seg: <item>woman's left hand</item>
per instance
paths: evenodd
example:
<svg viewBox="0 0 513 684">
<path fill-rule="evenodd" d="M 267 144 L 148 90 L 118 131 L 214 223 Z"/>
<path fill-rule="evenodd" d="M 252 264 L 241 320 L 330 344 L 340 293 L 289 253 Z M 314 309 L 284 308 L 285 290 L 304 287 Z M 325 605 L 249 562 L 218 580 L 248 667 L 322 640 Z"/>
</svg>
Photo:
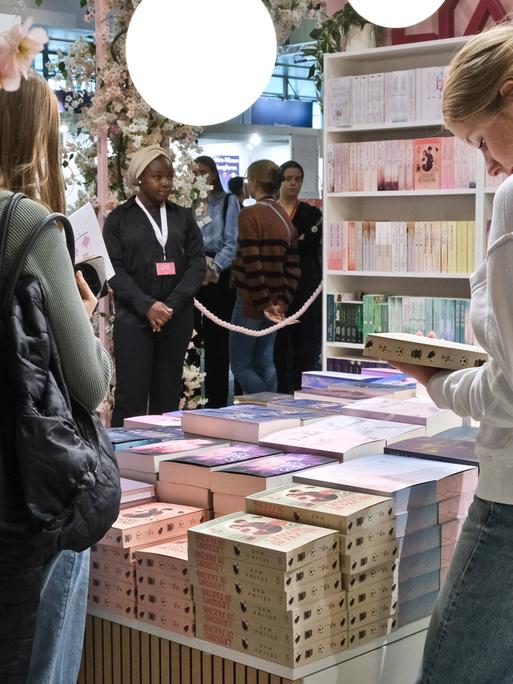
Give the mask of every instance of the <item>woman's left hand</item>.
<svg viewBox="0 0 513 684">
<path fill-rule="evenodd" d="M 96 308 L 98 301 L 89 287 L 83 276 L 82 271 L 77 271 L 75 275 L 78 288 L 88 316 L 90 318 Z"/>
</svg>

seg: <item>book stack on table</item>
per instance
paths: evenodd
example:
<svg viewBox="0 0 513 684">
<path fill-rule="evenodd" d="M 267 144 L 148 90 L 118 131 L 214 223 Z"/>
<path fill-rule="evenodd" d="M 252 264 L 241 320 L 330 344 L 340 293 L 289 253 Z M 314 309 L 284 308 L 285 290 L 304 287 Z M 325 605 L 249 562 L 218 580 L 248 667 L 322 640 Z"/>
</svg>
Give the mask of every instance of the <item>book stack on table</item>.
<svg viewBox="0 0 513 684">
<path fill-rule="evenodd" d="M 297 667 L 346 649 L 348 644 L 346 593 L 342 588 L 339 561 L 338 533 L 328 529 L 246 513 L 235 513 L 189 529 L 189 568 L 194 589 L 196 616 L 196 637 L 290 667 Z"/>
</svg>

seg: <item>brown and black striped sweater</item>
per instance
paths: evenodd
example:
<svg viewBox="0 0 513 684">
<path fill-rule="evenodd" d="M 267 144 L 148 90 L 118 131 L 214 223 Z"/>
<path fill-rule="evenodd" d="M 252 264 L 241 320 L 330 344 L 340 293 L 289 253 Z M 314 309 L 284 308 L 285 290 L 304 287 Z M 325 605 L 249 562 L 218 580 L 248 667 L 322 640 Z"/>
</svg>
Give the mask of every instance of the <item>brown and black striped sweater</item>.
<svg viewBox="0 0 513 684">
<path fill-rule="evenodd" d="M 232 270 L 233 279 L 238 295 L 245 303 L 243 314 L 250 318 L 261 319 L 265 308 L 271 304 L 282 303 L 288 309 L 299 281 L 300 272 L 297 231 L 282 207 L 272 200 L 267 198 L 249 207 L 243 208 L 240 214 L 237 253 Z"/>
</svg>

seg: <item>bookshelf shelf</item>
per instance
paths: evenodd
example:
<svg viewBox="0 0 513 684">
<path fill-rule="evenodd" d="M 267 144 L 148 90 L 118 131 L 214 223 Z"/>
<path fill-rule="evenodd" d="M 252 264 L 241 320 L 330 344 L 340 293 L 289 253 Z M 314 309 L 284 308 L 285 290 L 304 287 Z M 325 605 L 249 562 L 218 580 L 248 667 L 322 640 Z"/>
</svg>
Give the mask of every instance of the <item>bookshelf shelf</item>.
<svg viewBox="0 0 513 684">
<path fill-rule="evenodd" d="M 475 187 L 410 190 L 324 192 L 324 222 L 329 236 L 330 226 L 343 226 L 344 235 L 338 246 L 333 241 L 329 255 L 331 237 L 325 238 L 323 246 L 323 266 L 325 289 L 323 304 L 323 366 L 327 367 L 327 359 L 361 354 L 362 345 L 328 341 L 328 295 L 349 294 L 348 300 L 360 299 L 364 294 L 443 299 L 469 299 L 469 274 L 482 262 L 487 222 L 491 216 L 495 188 L 487 178 L 484 161 L 480 155 L 465 157 L 455 145 L 453 162 L 450 155 L 440 158 L 448 184 L 462 185 L 475 181 Z M 398 178 L 395 164 L 399 164 L 399 187 L 413 187 L 407 170 L 403 179 L 400 163 L 410 170 L 413 160 L 403 140 L 432 137 L 445 139 L 442 120 L 433 103 L 434 88 L 431 74 L 438 74 L 469 38 L 460 37 L 325 55 L 325 83 L 324 176 L 327 188 L 382 187 L 383 179 L 376 181 L 373 169 L 378 155 L 378 173 L 385 173 L 384 187 Z M 412 243 L 410 235 L 417 236 L 417 228 L 405 234 L 402 226 L 380 227 L 380 243 L 370 226 L 379 222 L 405 224 L 421 222 L 426 225 L 426 242 Z M 410 121 L 382 123 L 383 112 L 392 112 L 392 119 L 407 110 Z M 444 250 L 461 255 L 459 246 L 470 240 L 468 251 L 464 246 L 467 264 L 463 258 L 452 261 Z M 345 315 L 342 297 L 334 307 L 330 302 L 330 316 Z M 455 316 L 460 316 L 456 334 L 462 334 L 463 305 L 455 301 Z M 467 238 L 460 233 L 456 243 L 454 223 L 468 225 Z M 382 81 L 386 101 L 372 99 Z M 419 272 L 407 272 L 405 267 L 411 260 L 419 264 Z M 352 264 L 352 254 L 355 258 L 356 270 L 339 270 L 342 264 Z M 399 96 L 415 106 L 398 108 Z M 448 170 L 448 163 L 454 163 L 454 180 Z M 386 77 L 389 72 L 403 72 L 404 76 Z M 416 320 L 417 311 L 412 315 L 407 309 L 407 320 Z M 401 141 L 398 153 L 390 141 Z M 412 77 L 407 71 L 426 68 Z M 336 267 L 328 269 L 328 256 Z M 336 147 L 351 142 L 351 148 Z M 372 249 L 369 257 L 369 230 Z M 330 80 L 334 80 L 334 87 L 330 91 Z M 440 251 L 436 257 L 433 245 Z M 330 111 L 332 100 L 336 108 Z M 346 105 L 349 96 L 352 106 Z"/>
</svg>

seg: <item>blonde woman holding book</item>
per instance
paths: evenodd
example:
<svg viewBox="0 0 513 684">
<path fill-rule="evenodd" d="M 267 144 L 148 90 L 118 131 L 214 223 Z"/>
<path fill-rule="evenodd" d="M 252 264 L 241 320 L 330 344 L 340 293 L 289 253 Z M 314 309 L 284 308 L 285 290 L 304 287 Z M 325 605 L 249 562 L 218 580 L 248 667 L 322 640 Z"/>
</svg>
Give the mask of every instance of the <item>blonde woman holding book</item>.
<svg viewBox="0 0 513 684">
<path fill-rule="evenodd" d="M 488 352 L 489 361 L 480 367 L 450 372 L 410 365 L 398 366 L 424 384 L 438 407 L 451 409 L 461 416 L 470 416 L 481 423 L 475 447 L 480 460 L 480 476 L 477 491 L 459 540 L 446 581 L 441 589 L 429 627 L 418 684 L 511 684 L 513 680 L 513 318 L 512 294 L 513 282 L 513 178 L 508 178 L 496 191 L 488 248 L 483 262 L 471 277 L 471 319 L 476 341 Z M 489 175 L 513 173 L 513 24 L 508 22 L 475 36 L 460 50 L 451 63 L 443 94 L 443 112 L 446 126 L 454 135 L 482 152 Z"/>
</svg>

